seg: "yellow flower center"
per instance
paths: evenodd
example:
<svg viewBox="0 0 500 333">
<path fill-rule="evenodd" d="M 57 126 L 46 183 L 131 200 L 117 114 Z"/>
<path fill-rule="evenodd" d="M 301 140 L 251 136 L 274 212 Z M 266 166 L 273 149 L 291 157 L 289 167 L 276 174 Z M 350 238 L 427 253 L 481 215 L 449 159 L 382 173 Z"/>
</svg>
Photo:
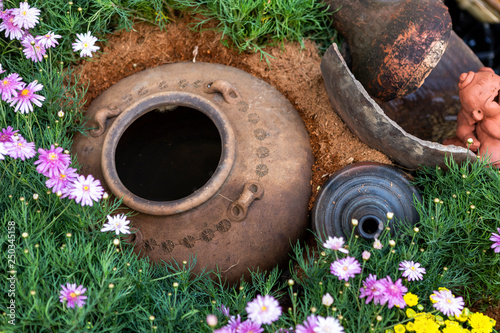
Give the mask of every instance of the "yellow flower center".
<svg viewBox="0 0 500 333">
<path fill-rule="evenodd" d="M 84 43 L 84 47 L 87 48 L 88 46 L 88 44 L 86 43 Z"/>
<path fill-rule="evenodd" d="M 267 307 L 266 306 L 262 306 L 261 309 L 263 311 L 267 311 Z"/>
<path fill-rule="evenodd" d="M 48 34 L 44 36 L 47 38 L 48 40 L 51 36 Z"/>
<path fill-rule="evenodd" d="M 447 299 L 447 301 L 446 299 L 447 303 L 451 304 L 452 303 L 451 299 Z"/>
<path fill-rule="evenodd" d="M 347 271 L 348 269 L 347 265 L 346 267 L 345 265 L 343 268 L 344 271 Z"/>
<path fill-rule="evenodd" d="M 5 78 L 3 81 L 3 85 L 7 85 L 9 83 Z"/>
<path fill-rule="evenodd" d="M 71 292 L 70 295 L 70 297 L 75 298 L 77 296 L 75 292 Z"/>
<path fill-rule="evenodd" d="M 62 179 L 66 178 L 66 175 L 62 174 L 60 174 L 60 179 Z"/>
<path fill-rule="evenodd" d="M 86 191 L 89 190 L 89 187 L 87 185 L 82 188 Z"/>
<path fill-rule="evenodd" d="M 22 141 L 21 143 L 20 141 L 18 144 L 19 147 L 22 147 L 23 145 Z"/>
<path fill-rule="evenodd" d="M 23 16 L 26 16 L 27 14 L 26 10 L 25 12 L 24 10 L 22 13 Z"/>
<path fill-rule="evenodd" d="M 54 153 L 50 153 L 49 155 L 49 159 L 52 161 L 56 160 L 57 159 L 57 155 Z"/>
<path fill-rule="evenodd" d="M 29 90 L 27 89 L 23 89 L 21 93 L 23 96 L 27 96 L 29 94 Z"/>
<path fill-rule="evenodd" d="M 414 270 L 415 270 L 415 267 L 413 266 L 409 269 Z"/>
</svg>

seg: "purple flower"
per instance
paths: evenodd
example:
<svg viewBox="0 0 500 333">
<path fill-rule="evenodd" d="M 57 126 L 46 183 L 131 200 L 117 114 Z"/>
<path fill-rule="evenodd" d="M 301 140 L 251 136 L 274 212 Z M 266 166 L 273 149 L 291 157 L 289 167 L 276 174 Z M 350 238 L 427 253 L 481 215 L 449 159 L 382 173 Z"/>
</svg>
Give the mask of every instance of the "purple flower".
<svg viewBox="0 0 500 333">
<path fill-rule="evenodd" d="M 389 275 L 387 277 L 380 280 L 375 283 L 374 286 L 377 290 L 373 293 L 376 298 L 380 300 L 380 304 L 384 305 L 384 304 L 388 303 L 388 308 L 392 308 L 394 305 L 402 309 L 407 305 L 403 298 L 408 289 L 402 285 L 402 281 L 403 280 L 399 279 L 394 283 Z"/>
<path fill-rule="evenodd" d="M 306 320 L 301 324 L 297 325 L 296 329 L 296 333 L 315 333 L 314 329 L 317 327 L 318 320 L 317 319 L 316 315 L 311 315 L 306 318 Z"/>
<path fill-rule="evenodd" d="M 236 333 L 262 333 L 265 329 L 261 328 L 261 324 L 250 320 L 247 320 L 242 323 L 241 324 L 236 331 Z"/>
<path fill-rule="evenodd" d="M 442 290 L 436 291 L 430 297 L 431 301 L 433 302 L 433 306 L 442 313 L 447 316 L 455 315 L 456 316 L 460 316 L 464 306 L 464 302 L 462 297 L 456 297 L 452 294 L 450 290 L 444 288 L 440 289 Z"/>
<path fill-rule="evenodd" d="M 6 101 L 10 100 L 13 95 L 14 97 L 18 95 L 18 90 L 22 90 L 25 84 L 22 82 L 22 78 L 16 73 L 12 73 L 0 81 L 0 91 L 2 100 Z"/>
<path fill-rule="evenodd" d="M 39 159 L 33 163 L 36 165 L 38 165 L 36 169 L 38 173 L 42 174 L 48 177 L 58 176 L 61 172 L 67 168 L 71 162 L 71 158 L 69 154 L 63 154 L 63 148 L 59 147 L 56 148 L 54 145 L 51 145 L 51 149 L 47 150 L 40 148 L 38 149 L 39 155 Z"/>
<path fill-rule="evenodd" d="M 399 270 L 400 270 L 404 271 L 402 275 L 403 277 L 407 277 L 409 282 L 410 281 L 417 280 L 422 280 L 423 276 L 426 272 L 425 268 L 420 267 L 420 263 L 415 263 L 412 261 L 402 261 L 399 266 Z"/>
<path fill-rule="evenodd" d="M 26 58 L 31 60 L 34 62 L 38 62 L 43 60 L 43 56 L 45 55 L 46 51 L 45 47 L 44 47 L 40 41 L 36 41 L 34 37 L 30 34 L 27 34 L 23 39 L 21 43 L 24 48 L 23 51 L 24 55 L 25 53 Z"/>
<path fill-rule="evenodd" d="M 16 133 L 20 131 L 18 130 L 12 130 L 14 129 L 10 126 L 8 126 L 7 129 L 2 129 L 2 131 L 0 134 L 0 142 L 13 142 L 13 138 Z"/>
<path fill-rule="evenodd" d="M 74 44 L 72 42 L 73 52 L 80 51 L 80 57 L 82 57 L 87 56 L 92 57 L 92 52 L 94 52 L 100 49 L 98 46 L 94 46 L 95 42 L 98 41 L 96 37 L 92 36 L 90 32 L 85 33 L 87 34 L 77 34 L 77 38 Z"/>
<path fill-rule="evenodd" d="M 492 233 L 492 235 L 490 238 L 490 239 L 493 243 L 491 247 L 494 251 L 496 253 L 500 253 L 500 228 L 497 228 L 498 234 Z"/>
<path fill-rule="evenodd" d="M 67 283 L 66 286 L 61 285 L 62 289 L 60 292 L 60 302 L 63 303 L 67 300 L 67 308 L 74 308 L 76 303 L 77 307 L 82 307 L 85 303 L 84 300 L 88 297 L 83 295 L 87 289 L 80 285 L 78 287 L 74 284 Z"/>
<path fill-rule="evenodd" d="M 36 8 L 31 8 L 27 2 L 21 3 L 20 4 L 19 8 L 13 9 L 12 14 L 14 16 L 13 23 L 20 28 L 29 29 L 35 27 L 39 20 L 38 17 L 40 14 L 40 10 Z"/>
<path fill-rule="evenodd" d="M 236 332 L 227 326 L 223 326 L 225 327 L 222 327 L 213 331 L 213 333 L 232 333 Z"/>
<path fill-rule="evenodd" d="M 32 82 L 28 86 L 23 88 L 17 95 L 9 100 L 11 106 L 16 105 L 14 111 L 16 112 L 19 110 L 22 114 L 34 111 L 32 103 L 39 107 L 43 106 L 40 102 L 45 100 L 45 97 L 34 93 L 43 89 L 43 85 L 39 84 L 36 80 Z"/>
<path fill-rule="evenodd" d="M 0 24 L 0 32 L 4 30 L 5 30 L 5 37 L 11 39 L 11 40 L 16 39 L 20 40 L 23 36 L 23 30 L 17 26 L 13 23 L 14 19 L 14 16 L 10 14 L 14 11 L 11 9 L 3 12 L 2 16 L 3 20 Z"/>
<path fill-rule="evenodd" d="M 353 257 L 347 257 L 342 259 L 339 259 L 332 263 L 330 269 L 332 274 L 336 276 L 341 280 L 348 281 L 349 278 L 353 277 L 357 274 L 361 273 L 361 267 L 358 261 Z"/>
<path fill-rule="evenodd" d="M 41 44 L 44 48 L 49 48 L 54 47 L 58 45 L 58 41 L 55 39 L 61 38 L 61 35 L 57 35 L 55 34 L 51 31 L 50 31 L 44 35 L 40 36 L 36 36 L 35 40 Z"/>
<path fill-rule="evenodd" d="M 229 317 L 230 317 L 230 311 L 228 307 L 227 307 L 223 304 L 222 304 L 217 308 L 224 316 Z"/>
<path fill-rule="evenodd" d="M 324 248 L 342 252 L 346 254 L 350 252 L 346 249 L 344 247 L 343 249 L 344 241 L 342 237 L 333 237 L 329 236 L 328 239 L 323 245 Z"/>
<path fill-rule="evenodd" d="M 254 322 L 260 324 L 270 324 L 275 321 L 278 320 L 282 313 L 282 310 L 277 300 L 273 297 L 269 295 L 265 295 L 263 298 L 261 295 L 257 295 L 257 297 L 246 305 L 246 310 L 248 314 L 248 318 Z"/>
<path fill-rule="evenodd" d="M 53 176 L 47 180 L 45 184 L 46 184 L 47 188 L 52 189 L 53 194 L 54 193 L 60 192 L 64 195 L 61 197 L 65 197 L 69 195 L 69 190 L 71 186 L 70 185 L 77 179 L 78 175 L 75 168 L 68 167 L 63 170 L 61 170 L 59 174 Z"/>
<path fill-rule="evenodd" d="M 379 304 L 380 302 L 379 298 L 374 296 L 376 295 L 375 294 L 378 290 L 375 285 L 377 281 L 377 276 L 372 274 L 370 274 L 363 282 L 363 286 L 360 290 L 360 296 L 358 297 L 362 298 L 366 297 L 366 299 L 365 303 L 368 304 L 373 298 L 374 304 Z"/>
<path fill-rule="evenodd" d="M 28 158 L 34 157 L 36 153 L 35 146 L 34 142 L 27 142 L 21 135 L 17 135 L 12 138 L 13 140 L 12 142 L 8 142 L 4 143 L 5 147 L 7 150 L 9 156 L 15 159 L 19 158 L 23 161 Z"/>
<path fill-rule="evenodd" d="M 101 185 L 99 180 L 95 180 L 93 176 L 89 174 L 87 178 L 81 175 L 71 184 L 69 191 L 69 196 L 71 199 L 75 199 L 76 203 L 81 203 L 82 206 L 88 205 L 93 207 L 93 201 L 97 201 L 101 199 L 103 194 L 104 190 Z"/>
</svg>

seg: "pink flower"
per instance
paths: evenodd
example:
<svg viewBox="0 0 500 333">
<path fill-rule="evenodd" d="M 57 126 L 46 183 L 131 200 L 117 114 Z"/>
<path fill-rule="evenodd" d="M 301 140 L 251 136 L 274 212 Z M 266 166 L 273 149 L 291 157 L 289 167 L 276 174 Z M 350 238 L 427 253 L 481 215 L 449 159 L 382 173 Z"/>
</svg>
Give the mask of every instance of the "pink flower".
<svg viewBox="0 0 500 333">
<path fill-rule="evenodd" d="M 67 300 L 67 308 L 74 308 L 76 303 L 77 307 L 82 307 L 87 302 L 83 301 L 88 297 L 83 295 L 87 289 L 80 285 L 78 287 L 74 284 L 67 283 L 66 286 L 61 285 L 62 289 L 60 292 L 60 302 L 63 303 Z"/>
<path fill-rule="evenodd" d="M 94 52 L 100 49 L 98 46 L 94 46 L 95 42 L 98 41 L 96 37 L 92 36 L 90 32 L 85 33 L 87 34 L 77 34 L 77 38 L 75 42 L 76 43 L 72 43 L 73 51 L 81 51 L 80 53 L 80 57 L 82 57 L 87 56 L 92 57 L 92 52 Z"/>
<path fill-rule="evenodd" d="M 368 304 L 373 298 L 374 304 L 379 304 L 381 300 L 377 297 L 375 297 L 375 295 L 378 290 L 375 285 L 377 281 L 377 276 L 372 274 L 370 274 L 363 282 L 363 286 L 360 290 L 360 296 L 358 297 L 362 298 L 366 297 L 366 299 L 365 303 Z"/>
<path fill-rule="evenodd" d="M 324 248 L 342 252 L 347 254 L 349 251 L 341 246 L 345 245 L 344 244 L 344 241 L 342 237 L 333 237 L 329 236 L 328 239 L 323 245 Z"/>
<path fill-rule="evenodd" d="M 7 129 L 2 129 L 2 131 L 0 134 L 0 142 L 13 142 L 13 138 L 16 133 L 20 131 L 16 130 L 12 130 L 14 129 L 10 126 L 8 126 Z"/>
<path fill-rule="evenodd" d="M 38 149 L 39 155 L 39 159 L 33 163 L 36 165 L 38 165 L 36 169 L 38 173 L 42 174 L 48 177 L 52 177 L 60 174 L 64 170 L 68 167 L 71 162 L 71 158 L 69 154 L 63 154 L 63 148 L 59 147 L 56 148 L 54 145 L 51 145 L 51 149 L 47 150 L 40 148 Z"/>
<path fill-rule="evenodd" d="M 31 8 L 27 2 L 21 3 L 20 4 L 19 8 L 13 9 L 12 14 L 14 17 L 13 23 L 20 28 L 31 29 L 37 24 L 39 20 L 38 16 L 40 15 L 40 10 L 36 8 Z"/>
<path fill-rule="evenodd" d="M 13 23 L 15 17 L 11 14 L 13 10 L 7 10 L 3 12 L 3 20 L 1 24 L 0 22 L 0 32 L 4 30 L 5 30 L 5 37 L 11 39 L 11 40 L 16 39 L 20 40 L 23 36 L 24 31 Z"/>
<path fill-rule="evenodd" d="M 230 317 L 230 311 L 228 307 L 227 307 L 223 304 L 222 304 L 217 308 L 224 316 L 229 317 Z"/>
<path fill-rule="evenodd" d="M 261 328 L 261 324 L 250 320 L 247 320 L 242 323 L 241 324 L 236 331 L 236 333 L 262 333 L 265 329 Z"/>
<path fill-rule="evenodd" d="M 31 60 L 34 62 L 38 62 L 43 60 L 43 56 L 45 55 L 46 51 L 45 47 L 42 45 L 40 41 L 36 41 L 34 37 L 30 34 L 27 34 L 23 39 L 21 43 L 24 48 L 23 51 L 24 55 L 25 53 L 26 58 Z"/>
<path fill-rule="evenodd" d="M 63 198 L 69 196 L 69 190 L 73 181 L 77 179 L 78 175 L 75 168 L 68 167 L 63 170 L 60 170 L 59 174 L 54 175 L 47 180 L 45 184 L 46 184 L 47 188 L 52 189 L 53 193 L 61 192 Z"/>
<path fill-rule="evenodd" d="M 362 259 L 366 261 L 370 259 L 371 255 L 371 253 L 370 252 L 365 250 L 365 251 L 362 252 Z"/>
<path fill-rule="evenodd" d="M 36 80 L 32 82 L 27 86 L 23 88 L 18 94 L 18 95 L 10 99 L 10 106 L 16 105 L 14 111 L 16 112 L 19 110 L 22 114 L 34 111 L 32 103 L 39 107 L 43 106 L 40 102 L 45 100 L 45 97 L 34 93 L 43 89 L 43 85 L 39 84 Z"/>
<path fill-rule="evenodd" d="M 69 196 L 71 199 L 75 199 L 76 203 L 81 203 L 82 206 L 88 205 L 93 207 L 93 201 L 97 201 L 101 199 L 103 194 L 104 190 L 100 184 L 100 180 L 95 180 L 93 176 L 89 174 L 87 178 L 83 177 L 85 176 L 80 175 L 72 184 L 69 190 Z"/>
<path fill-rule="evenodd" d="M 232 315 L 228 322 L 228 324 L 227 326 L 234 331 L 236 331 L 241 324 L 241 317 L 239 313 L 236 317 Z"/>
<path fill-rule="evenodd" d="M 349 278 L 353 277 L 357 274 L 361 273 L 361 267 L 358 261 L 353 257 L 347 257 L 342 259 L 339 259 L 332 263 L 330 269 L 332 274 L 336 276 L 341 280 L 348 281 Z"/>
<path fill-rule="evenodd" d="M 500 253 L 500 228 L 497 228 L 497 230 L 499 234 L 492 233 L 492 235 L 490 238 L 491 241 L 494 242 L 491 247 L 494 251 L 496 253 Z"/>
<path fill-rule="evenodd" d="M 412 261 L 402 261 L 399 266 L 399 270 L 400 270 L 404 271 L 402 275 L 403 277 L 407 277 L 409 282 L 410 281 L 417 280 L 422 280 L 423 276 L 426 272 L 425 268 L 421 268 L 419 262 L 415 263 Z"/>
<path fill-rule="evenodd" d="M 247 304 L 246 309 L 248 314 L 248 318 L 254 322 L 260 324 L 270 324 L 275 321 L 278 320 L 282 313 L 282 310 L 277 300 L 273 297 L 269 295 L 262 296 L 258 295 L 255 299 Z"/>
<path fill-rule="evenodd" d="M 2 100 L 6 101 L 10 100 L 13 95 L 14 97 L 18 95 L 18 90 L 22 90 L 24 86 L 24 82 L 23 84 L 22 79 L 17 73 L 12 73 L 0 81 L 0 91 Z"/>
<path fill-rule="evenodd" d="M 301 324 L 297 325 L 296 329 L 296 333 L 312 333 L 316 332 L 314 330 L 317 326 L 318 321 L 316 316 L 315 315 L 311 315 L 306 318 L 306 320 Z"/>
<path fill-rule="evenodd" d="M 7 150 L 9 156 L 15 159 L 19 158 L 23 161 L 28 158 L 34 157 L 36 153 L 35 146 L 34 142 L 27 142 L 21 135 L 17 135 L 12 138 L 13 141 L 4 143 L 5 147 Z"/>
<path fill-rule="evenodd" d="M 462 297 L 454 297 L 450 290 L 444 288 L 439 291 L 434 291 L 434 294 L 431 295 L 430 298 L 433 303 L 433 306 L 442 313 L 447 316 L 455 315 L 456 316 L 460 316 L 464 306 L 464 302 Z"/>
<path fill-rule="evenodd" d="M 58 41 L 55 39 L 61 38 L 61 35 L 57 35 L 55 34 L 51 31 L 50 31 L 44 35 L 40 36 L 36 36 L 35 40 L 41 44 L 44 48 L 49 48 L 54 47 L 58 45 Z"/>
<path fill-rule="evenodd" d="M 222 327 L 213 331 L 213 333 L 232 333 L 236 332 L 227 326 L 223 326 L 225 327 Z"/>
<path fill-rule="evenodd" d="M 373 247 L 374 249 L 378 249 L 379 250 L 383 248 L 383 244 L 379 241 L 381 240 L 375 239 L 374 244 L 373 242 Z"/>
<path fill-rule="evenodd" d="M 374 286 L 377 290 L 373 293 L 376 298 L 380 300 L 380 304 L 384 305 L 384 304 L 388 303 L 388 308 L 392 308 L 394 305 L 402 309 L 407 305 L 403 298 L 408 289 L 402 285 L 402 281 L 403 280 L 399 279 L 394 283 L 389 275 L 387 277 L 376 282 Z"/>
</svg>

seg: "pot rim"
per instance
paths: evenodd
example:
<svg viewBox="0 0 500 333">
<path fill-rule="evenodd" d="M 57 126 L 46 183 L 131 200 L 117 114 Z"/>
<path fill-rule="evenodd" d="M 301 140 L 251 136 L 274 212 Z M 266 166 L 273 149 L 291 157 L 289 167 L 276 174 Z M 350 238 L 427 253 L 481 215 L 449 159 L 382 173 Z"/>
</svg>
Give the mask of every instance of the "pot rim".
<svg viewBox="0 0 500 333">
<path fill-rule="evenodd" d="M 232 170 L 234 164 L 236 148 L 236 143 L 234 131 L 227 116 L 213 103 L 199 95 L 186 92 L 161 92 L 149 95 L 133 103 L 120 114 L 112 124 L 106 134 L 102 148 L 101 165 L 104 179 L 112 192 L 117 198 L 122 198 L 125 205 L 139 212 L 152 215 L 172 215 L 181 213 L 197 207 L 216 195 L 226 181 Z M 169 201 L 154 201 L 145 199 L 136 195 L 126 188 L 120 179 L 116 167 L 115 154 L 118 143 L 124 133 L 133 122 L 143 115 L 153 110 L 166 105 L 182 106 L 191 108 L 203 113 L 208 116 L 218 129 L 222 145 L 220 161 L 213 175 L 201 188 L 189 195 L 180 199 Z"/>
</svg>

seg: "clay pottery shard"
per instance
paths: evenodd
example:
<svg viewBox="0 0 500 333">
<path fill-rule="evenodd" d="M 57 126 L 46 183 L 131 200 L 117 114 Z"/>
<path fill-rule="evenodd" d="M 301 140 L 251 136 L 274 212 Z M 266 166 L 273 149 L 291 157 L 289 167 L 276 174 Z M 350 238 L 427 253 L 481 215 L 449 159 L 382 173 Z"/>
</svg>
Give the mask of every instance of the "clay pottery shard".
<svg viewBox="0 0 500 333">
<path fill-rule="evenodd" d="M 410 94 L 419 88 L 432 69 L 436 66 L 446 48 L 452 28 L 451 18 L 446 7 L 441 0 L 325 0 L 332 12 L 333 27 L 347 40 L 350 49 L 352 61 L 352 71 L 370 95 L 383 101 L 387 101 Z"/>
<path fill-rule="evenodd" d="M 307 229 L 307 207 L 311 192 L 310 184 L 313 159 L 307 133 L 298 113 L 284 97 L 267 83 L 233 67 L 198 62 L 169 64 L 149 69 L 125 78 L 111 87 L 94 100 L 87 110 L 88 126 L 94 128 L 84 135 L 76 135 L 73 148 L 84 174 L 91 174 L 100 179 L 107 190 L 123 200 L 124 205 L 138 213 L 130 218 L 132 224 L 138 231 L 133 235 L 136 252 L 149 257 L 155 262 L 189 260 L 193 255 L 197 257 L 195 273 L 205 269 L 218 269 L 229 282 L 236 282 L 243 276 L 249 277 L 249 269 L 267 270 L 287 260 L 291 246 Z"/>
</svg>

